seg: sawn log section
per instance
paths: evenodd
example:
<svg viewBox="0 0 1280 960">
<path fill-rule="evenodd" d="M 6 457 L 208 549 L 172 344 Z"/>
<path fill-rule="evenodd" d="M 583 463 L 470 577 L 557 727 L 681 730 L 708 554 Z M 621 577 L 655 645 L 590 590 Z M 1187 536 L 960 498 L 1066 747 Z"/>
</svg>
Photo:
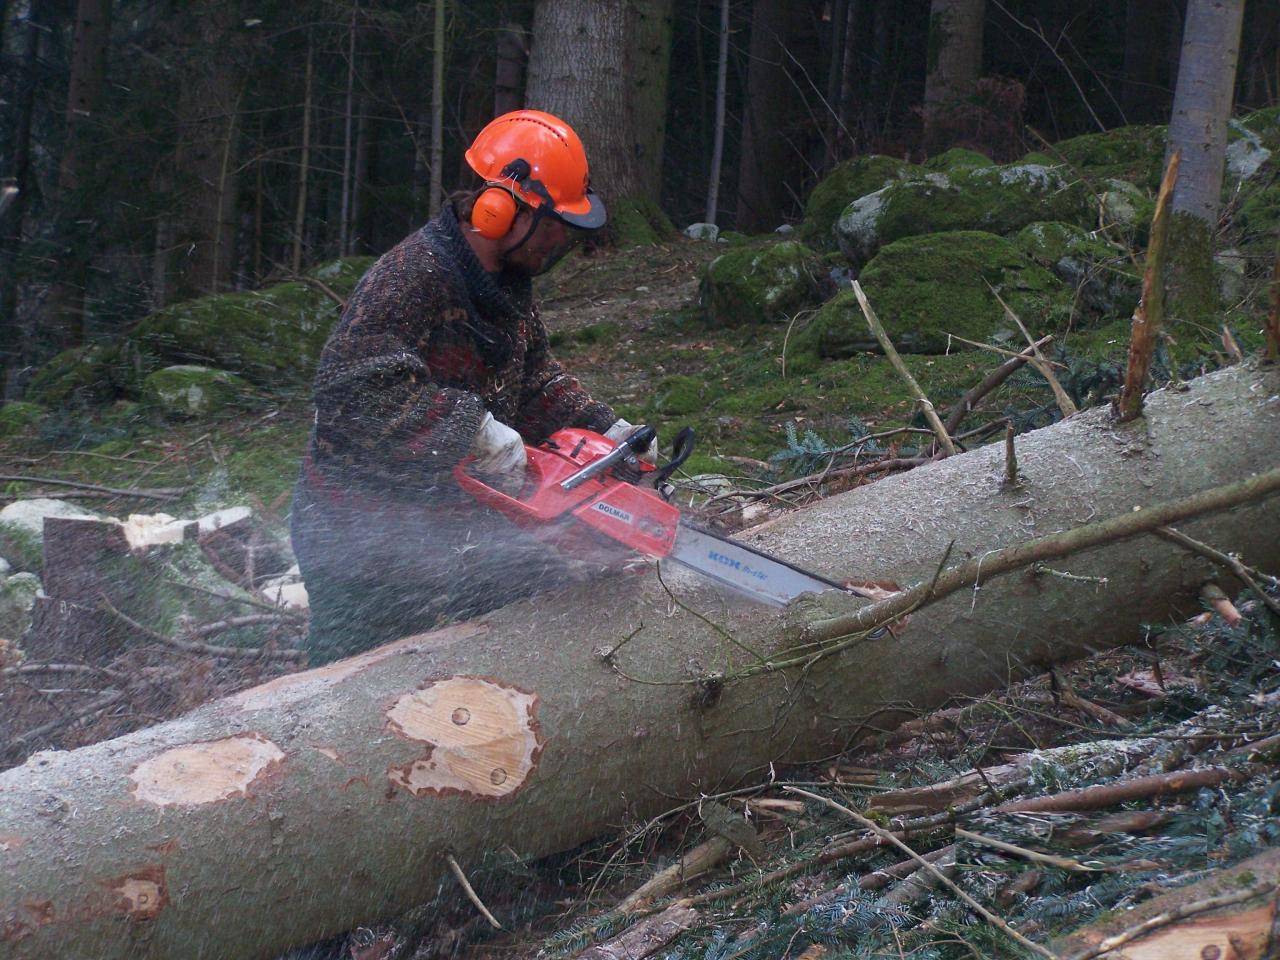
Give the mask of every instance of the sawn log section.
<svg viewBox="0 0 1280 960">
<path fill-rule="evenodd" d="M 726 684 L 711 697 L 696 679 L 783 655 L 790 635 L 782 616 L 720 597 L 692 578 L 664 577 L 683 602 L 733 636 L 741 647 L 672 601 L 652 573 L 616 577 L 508 606 L 480 620 L 415 637 L 207 705 L 178 720 L 71 752 L 41 753 L 0 777 L 0 957 L 255 958 L 401 910 L 429 897 L 450 852 L 465 866 L 498 846 L 533 855 L 565 849 L 685 794 L 760 776 L 770 761 L 810 759 L 840 748 L 873 713 L 880 727 L 902 718 L 890 705 L 935 706 L 952 694 L 981 692 L 1056 660 L 1139 638 L 1139 623 L 1160 621 L 1194 598 L 1203 580 L 1219 575 L 1205 560 L 1155 536 L 1141 536 L 1071 556 L 1057 565 L 1076 574 L 1109 578 L 1106 587 L 1018 570 L 916 612 L 904 630 L 852 647 L 804 675 L 775 673 Z M 1038 536 L 1231 482 L 1280 465 L 1280 374 L 1239 367 L 1151 397 L 1143 417 L 1121 426 L 1100 410 L 1017 439 L 1022 486 L 1004 487 L 1001 445 L 965 454 L 845 494 L 774 522 L 749 539 L 825 575 L 912 582 L 930 578 L 951 539 L 955 562 Z M 1268 570 L 1280 566 L 1280 506 L 1275 498 L 1183 525 L 1188 533 Z M 634 633 L 609 664 L 600 655 Z"/>
</svg>

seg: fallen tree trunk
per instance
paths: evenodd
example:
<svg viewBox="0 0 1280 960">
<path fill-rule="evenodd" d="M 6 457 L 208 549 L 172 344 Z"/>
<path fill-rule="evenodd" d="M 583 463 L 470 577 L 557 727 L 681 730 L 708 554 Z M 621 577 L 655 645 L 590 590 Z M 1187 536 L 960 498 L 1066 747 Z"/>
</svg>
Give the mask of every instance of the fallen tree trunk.
<svg viewBox="0 0 1280 960">
<path fill-rule="evenodd" d="M 927 709 L 956 694 L 979 693 L 1052 662 L 1141 637 L 1139 624 L 1163 619 L 1215 573 L 1211 562 L 1154 535 L 1092 548 L 1058 562 L 1076 575 L 1107 578 L 1106 586 L 1029 571 L 1015 571 L 916 611 L 904 627 L 829 658 L 817 669 L 767 673 L 738 681 L 716 679 L 786 655 L 793 620 L 722 596 L 684 574 L 620 576 L 510 605 L 481 619 L 414 637 L 207 705 L 181 719 L 72 752 L 39 754 L 0 776 L 0 957 L 264 957 L 426 900 L 451 854 L 465 866 L 500 845 L 534 856 L 572 847 L 631 816 L 652 815 L 680 795 L 759 775 L 773 761 L 814 759 L 846 744 L 864 718 Z M 773 522 L 750 539 L 831 577 L 928 581 L 952 540 L 955 560 L 978 557 L 1009 544 L 1204 490 L 1280 465 L 1280 372 L 1236 368 L 1151 396 L 1143 418 L 1120 426 L 1099 410 L 1018 439 L 1021 485 L 1005 486 L 1001 445 L 962 455 L 856 490 Z M 1264 570 L 1280 566 L 1280 512 L 1274 499 L 1179 525 L 1189 533 Z"/>
</svg>

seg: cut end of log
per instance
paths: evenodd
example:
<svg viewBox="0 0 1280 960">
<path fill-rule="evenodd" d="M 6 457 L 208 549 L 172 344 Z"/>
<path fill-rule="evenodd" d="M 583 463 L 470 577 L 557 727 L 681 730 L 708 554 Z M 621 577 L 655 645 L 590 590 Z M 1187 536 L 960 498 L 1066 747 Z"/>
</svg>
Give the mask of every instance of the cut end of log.
<svg viewBox="0 0 1280 960">
<path fill-rule="evenodd" d="M 495 799 L 519 791 L 535 768 L 544 743 L 535 715 L 539 699 L 535 694 L 483 677 L 456 677 L 427 684 L 423 689 L 400 696 L 386 712 L 389 728 L 399 736 L 427 745 L 424 755 L 407 764 L 391 767 L 387 774 L 390 783 L 416 796 L 457 794 L 478 799 Z"/>
<path fill-rule="evenodd" d="M 257 734 L 246 734 L 219 740 L 182 746 L 164 752 L 138 765 L 130 776 L 135 799 L 161 806 L 193 806 L 247 796 L 253 787 L 277 769 L 284 760 L 284 753 L 272 742 Z"/>
</svg>

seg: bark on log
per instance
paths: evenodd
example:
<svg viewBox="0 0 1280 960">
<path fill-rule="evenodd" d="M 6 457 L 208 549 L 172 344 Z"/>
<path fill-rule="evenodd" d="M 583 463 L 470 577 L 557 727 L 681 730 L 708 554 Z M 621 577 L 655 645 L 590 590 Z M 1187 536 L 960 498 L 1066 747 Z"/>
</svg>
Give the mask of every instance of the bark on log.
<svg viewBox="0 0 1280 960">
<path fill-rule="evenodd" d="M 71 752 L 38 754 L 0 779 L 0 957 L 264 957 L 420 903 L 453 854 L 464 866 L 501 844 L 531 856 L 566 849 L 623 821 L 667 808 L 671 798 L 766 774 L 770 761 L 812 759 L 846 743 L 862 717 L 890 705 L 935 706 L 954 694 L 981 692 L 1048 663 L 1137 638 L 1139 623 L 1161 620 L 1213 573 L 1210 562 L 1152 535 L 1081 552 L 1065 564 L 1078 574 L 1108 577 L 1107 587 L 1014 572 L 915 612 L 904 630 L 853 647 L 816 670 L 714 685 L 699 678 L 757 663 L 737 642 L 766 657 L 782 654 L 789 636 L 784 616 L 720 595 L 692 577 L 663 573 L 678 605 L 651 573 L 603 580 L 510 605 L 479 620 L 423 634 L 210 704 L 178 720 Z M 833 578 L 928 580 L 951 540 L 957 561 L 1021 540 L 1217 486 L 1280 464 L 1280 371 L 1233 368 L 1150 398 L 1145 418 L 1120 426 L 1098 410 L 1019 438 L 1022 487 L 1004 487 L 1000 445 L 958 456 L 848 493 L 773 522 L 749 539 Z M 1280 566 L 1280 512 L 1274 499 L 1183 525 L 1186 532 L 1268 570 Z"/>
</svg>

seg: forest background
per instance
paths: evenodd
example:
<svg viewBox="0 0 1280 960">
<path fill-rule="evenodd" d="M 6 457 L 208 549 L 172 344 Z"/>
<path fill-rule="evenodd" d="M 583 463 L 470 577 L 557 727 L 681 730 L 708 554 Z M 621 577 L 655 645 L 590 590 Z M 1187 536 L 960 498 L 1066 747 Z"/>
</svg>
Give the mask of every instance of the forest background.
<svg viewBox="0 0 1280 960">
<path fill-rule="evenodd" d="M 461 150 L 491 116 L 525 105 L 557 111 L 574 122 L 590 146 L 595 187 L 612 203 L 614 241 L 660 237 L 670 226 L 705 220 L 751 234 L 799 220 L 808 191 L 840 160 L 875 152 L 912 160 L 961 144 L 1005 163 L 1046 142 L 1125 125 L 1169 120 L 1186 0 L 1015 0 L 879 3 L 862 0 L 513 0 L 473 2 L 157 2 L 153 0 L 5 0 L 0 6 L 0 173 L 12 190 L 0 220 L 0 347 L 7 399 L 17 399 L 33 371 L 58 351 L 111 337 L 150 311 L 190 297 L 278 283 L 333 257 L 381 253 L 426 219 L 448 192 L 474 183 Z M 1251 0 L 1246 9 L 1234 104 L 1242 113 L 1280 100 L 1280 1 Z"/>
</svg>

